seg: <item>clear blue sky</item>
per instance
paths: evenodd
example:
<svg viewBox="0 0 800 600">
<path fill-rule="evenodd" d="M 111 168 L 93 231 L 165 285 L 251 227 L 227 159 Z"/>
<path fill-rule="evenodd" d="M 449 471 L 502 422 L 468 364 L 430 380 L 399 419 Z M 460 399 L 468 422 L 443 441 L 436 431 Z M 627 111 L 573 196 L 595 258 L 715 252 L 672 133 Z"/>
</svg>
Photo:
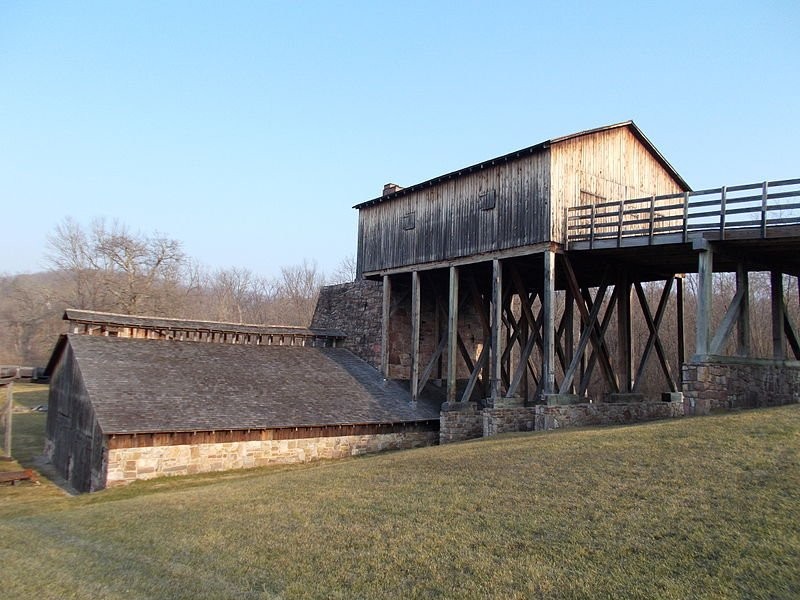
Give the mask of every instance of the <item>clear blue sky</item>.
<svg viewBox="0 0 800 600">
<path fill-rule="evenodd" d="M 46 235 L 67 215 L 87 225 L 94 216 L 116 219 L 143 233 L 158 231 L 183 242 L 186 252 L 211 267 L 241 266 L 267 276 L 307 258 L 328 272 L 355 250 L 357 214 L 350 206 L 378 195 L 386 181 L 407 185 L 532 144 L 592 127 L 633 119 L 694 189 L 800 176 L 800 1 L 769 2 L 431 2 L 80 2 L 3 0 L 0 11 L 0 274 L 43 269 Z"/>
</svg>

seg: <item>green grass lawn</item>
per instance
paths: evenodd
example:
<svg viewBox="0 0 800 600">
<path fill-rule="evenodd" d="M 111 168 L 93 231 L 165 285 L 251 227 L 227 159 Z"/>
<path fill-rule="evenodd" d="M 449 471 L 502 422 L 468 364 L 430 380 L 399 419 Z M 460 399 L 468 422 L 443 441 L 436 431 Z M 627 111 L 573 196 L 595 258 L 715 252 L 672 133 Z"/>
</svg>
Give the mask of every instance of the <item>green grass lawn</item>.
<svg viewBox="0 0 800 600">
<path fill-rule="evenodd" d="M 78 497 L 66 497 L 50 484 L 0 488 L 0 556 L 5 574 L 0 597 L 19 598 L 795 598 L 800 597 L 800 406 L 623 427 L 500 436 L 492 439 L 304 466 L 156 480 Z"/>
</svg>

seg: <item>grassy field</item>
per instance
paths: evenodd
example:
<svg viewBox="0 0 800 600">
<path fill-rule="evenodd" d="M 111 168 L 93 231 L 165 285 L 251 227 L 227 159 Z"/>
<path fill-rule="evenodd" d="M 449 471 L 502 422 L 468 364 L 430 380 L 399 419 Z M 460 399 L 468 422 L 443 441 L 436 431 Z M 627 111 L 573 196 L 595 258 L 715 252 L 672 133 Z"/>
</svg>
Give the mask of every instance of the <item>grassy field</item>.
<svg viewBox="0 0 800 600">
<path fill-rule="evenodd" d="M 0 559 L 4 571 L 2 597 L 16 598 L 800 598 L 800 406 L 778 408 L 628 427 L 511 435 L 473 442 L 305 466 L 158 480 L 79 497 L 68 497 L 50 484 L 0 488 Z M 39 421 L 21 424 L 33 439 L 44 415 L 32 414 Z"/>
</svg>

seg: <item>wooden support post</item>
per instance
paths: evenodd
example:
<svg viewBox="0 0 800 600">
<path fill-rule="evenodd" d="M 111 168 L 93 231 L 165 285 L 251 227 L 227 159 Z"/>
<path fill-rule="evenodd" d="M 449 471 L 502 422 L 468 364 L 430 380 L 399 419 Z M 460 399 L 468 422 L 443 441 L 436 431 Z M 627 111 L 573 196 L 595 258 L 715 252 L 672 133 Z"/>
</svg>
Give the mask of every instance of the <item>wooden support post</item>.
<svg viewBox="0 0 800 600">
<path fill-rule="evenodd" d="M 7 397 L 6 401 L 4 441 L 4 452 L 6 457 L 11 458 L 12 456 L 12 433 L 13 411 L 13 382 L 10 382 L 5 385 Z"/>
<path fill-rule="evenodd" d="M 458 343 L 459 275 L 458 267 L 451 266 L 449 272 L 448 332 L 447 361 L 447 402 L 456 402 L 457 380 L 457 361 Z"/>
<path fill-rule="evenodd" d="M 418 383 L 419 385 L 419 368 L 420 322 L 421 318 L 420 311 L 421 304 L 420 295 L 420 278 L 418 270 L 411 273 L 412 279 L 412 290 L 411 309 L 412 331 L 411 358 L 411 369 L 410 378 L 412 402 L 416 402 L 419 394 Z"/>
<path fill-rule="evenodd" d="M 624 393 L 631 391 L 633 383 L 632 333 L 631 328 L 631 285 L 627 275 L 623 273 L 618 277 L 617 282 L 618 289 L 617 300 L 618 357 L 620 372 L 620 391 Z"/>
<path fill-rule="evenodd" d="M 772 315 L 772 328 L 773 358 L 777 360 L 784 360 L 786 355 L 784 348 L 784 315 L 785 305 L 783 297 L 783 274 L 779 271 L 771 271 L 771 293 Z"/>
<path fill-rule="evenodd" d="M 493 267 L 492 290 L 491 335 L 490 383 L 490 387 L 491 399 L 496 400 L 501 397 L 502 342 L 502 302 L 503 298 L 502 291 L 502 266 L 500 260 L 494 259 L 492 263 Z"/>
<path fill-rule="evenodd" d="M 554 299 L 555 277 L 555 252 L 547 250 L 543 253 L 544 273 L 542 295 L 543 312 L 544 316 L 542 328 L 542 390 L 544 394 L 553 394 L 555 390 L 555 353 L 554 334 L 555 312 Z"/>
<path fill-rule="evenodd" d="M 383 286 L 381 334 L 381 374 L 384 379 L 389 379 L 389 356 L 390 334 L 391 304 L 391 278 L 387 275 L 383 275 Z"/>
<path fill-rule="evenodd" d="M 710 246 L 700 250 L 698 257 L 698 285 L 696 335 L 696 344 L 695 355 L 700 356 L 705 356 L 709 354 L 712 321 L 711 317 L 712 313 L 713 252 Z"/>
<path fill-rule="evenodd" d="M 685 323 L 684 310 L 684 293 L 685 277 L 683 273 L 675 277 L 677 286 L 676 292 L 677 346 L 679 368 L 682 374 L 682 367 L 685 362 L 685 332 L 684 327 Z"/>
<path fill-rule="evenodd" d="M 740 262 L 737 266 L 736 276 L 737 292 L 741 297 L 737 322 L 737 355 L 743 357 L 747 357 L 751 355 L 751 340 L 750 321 L 749 298 L 749 275 L 746 266 Z"/>
<path fill-rule="evenodd" d="M 569 289 L 565 291 L 564 310 L 564 346 L 565 362 L 568 367 L 572 363 L 574 356 L 574 346 L 575 342 L 574 337 L 574 299 L 571 291 Z M 570 393 L 574 393 L 574 385 L 570 385 L 566 392 Z"/>
</svg>

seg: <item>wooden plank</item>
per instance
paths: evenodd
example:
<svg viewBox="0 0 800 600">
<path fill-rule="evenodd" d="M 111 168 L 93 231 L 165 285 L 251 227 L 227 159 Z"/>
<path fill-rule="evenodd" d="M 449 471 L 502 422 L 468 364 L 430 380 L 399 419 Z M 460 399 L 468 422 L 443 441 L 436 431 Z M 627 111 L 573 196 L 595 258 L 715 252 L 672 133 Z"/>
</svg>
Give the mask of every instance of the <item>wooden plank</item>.
<svg viewBox="0 0 800 600">
<path fill-rule="evenodd" d="M 696 342 L 695 355 L 700 356 L 705 356 L 709 354 L 711 333 L 711 323 L 713 292 L 712 288 L 713 280 L 713 250 L 708 247 L 699 252 L 698 259 L 698 286 L 696 320 Z"/>
<path fill-rule="evenodd" d="M 410 379 L 412 402 L 416 402 L 419 392 L 419 365 L 420 321 L 421 317 L 420 312 L 420 277 L 418 271 L 412 271 L 411 275 L 412 279 L 412 293 L 411 310 L 412 332 L 411 355 L 411 368 Z"/>
<path fill-rule="evenodd" d="M 685 321 L 684 314 L 685 310 L 684 303 L 684 298 L 685 278 L 683 274 L 676 276 L 676 282 L 677 286 L 676 293 L 676 312 L 677 344 L 678 362 L 680 369 L 685 363 L 686 348 L 685 343 Z"/>
<path fill-rule="evenodd" d="M 796 360 L 800 360 L 800 335 L 798 335 L 798 330 L 794 325 L 789 315 L 788 311 L 784 310 L 784 330 L 787 340 Z"/>
<path fill-rule="evenodd" d="M 470 376 L 463 394 L 461 400 L 463 402 L 469 401 L 477 383 L 479 375 L 485 366 L 489 355 L 489 345 L 484 344 Z"/>
<path fill-rule="evenodd" d="M 632 334 L 631 325 L 631 305 L 630 301 L 631 291 L 631 285 L 625 273 L 620 273 L 616 285 L 619 289 L 617 293 L 617 335 L 619 374 L 621 391 L 628 392 L 632 390 L 633 378 Z"/>
<path fill-rule="evenodd" d="M 391 298 L 392 294 L 391 285 L 391 279 L 388 275 L 383 277 L 382 300 L 381 342 L 381 373 L 384 379 L 389 379 L 389 356 L 390 334 L 391 306 Z"/>
<path fill-rule="evenodd" d="M 783 274 L 779 271 L 771 271 L 771 294 L 772 316 L 772 336 L 773 358 L 779 360 L 785 360 L 785 353 L 783 340 L 784 330 L 784 320 L 785 304 L 783 296 Z"/>
<path fill-rule="evenodd" d="M 741 290 L 737 323 L 737 355 L 743 357 L 748 357 L 751 353 L 751 339 L 749 289 L 749 275 L 746 266 L 741 262 L 737 264 L 736 278 L 737 288 L 737 293 Z"/>
<path fill-rule="evenodd" d="M 456 398 L 457 382 L 457 353 L 458 349 L 459 295 L 459 272 L 458 267 L 452 266 L 449 270 L 449 288 L 447 329 L 448 333 L 447 376 L 447 402 L 455 402 Z"/>
<path fill-rule="evenodd" d="M 502 364 L 502 316 L 503 296 L 502 265 L 499 259 L 493 259 L 492 264 L 492 298 L 491 321 L 491 349 L 490 372 L 490 393 L 493 400 L 499 399 L 501 395 L 501 388 L 502 378 L 501 374 Z"/>
<path fill-rule="evenodd" d="M 5 417 L 4 440 L 4 456 L 11 458 L 12 456 L 12 445 L 13 413 L 13 382 L 10 382 L 3 385 L 6 389 L 6 404 Z"/>
<path fill-rule="evenodd" d="M 543 252 L 544 272 L 541 295 L 544 314 L 542 326 L 542 378 L 543 383 L 542 390 L 544 394 L 551 394 L 555 392 L 555 354 L 554 335 L 555 307 L 554 300 L 555 278 L 555 253 L 551 250 Z"/>
</svg>

